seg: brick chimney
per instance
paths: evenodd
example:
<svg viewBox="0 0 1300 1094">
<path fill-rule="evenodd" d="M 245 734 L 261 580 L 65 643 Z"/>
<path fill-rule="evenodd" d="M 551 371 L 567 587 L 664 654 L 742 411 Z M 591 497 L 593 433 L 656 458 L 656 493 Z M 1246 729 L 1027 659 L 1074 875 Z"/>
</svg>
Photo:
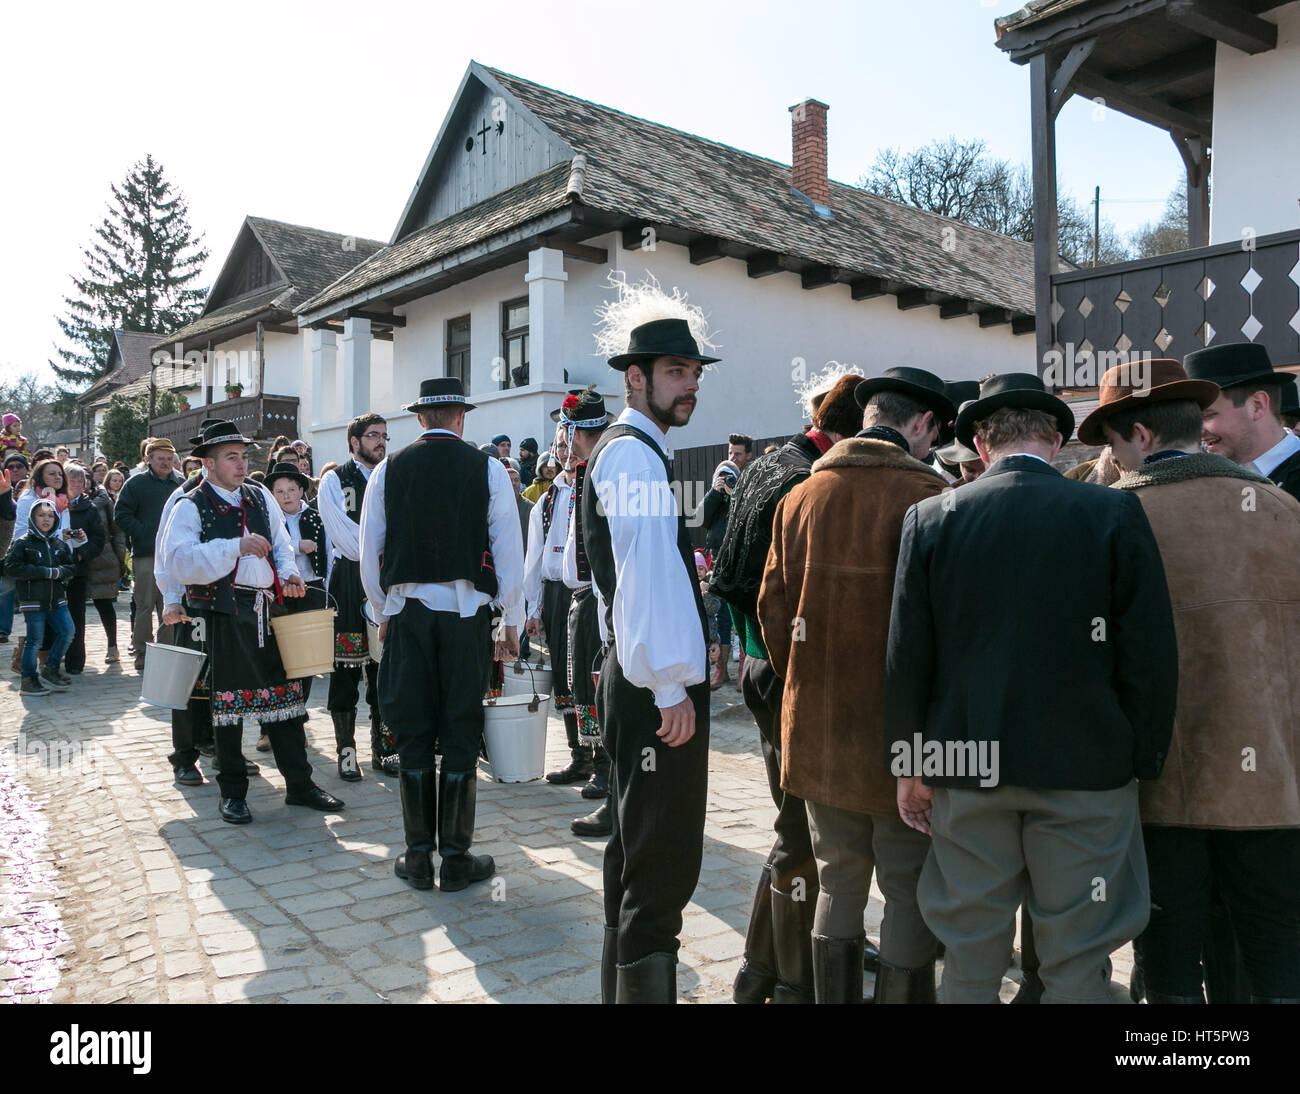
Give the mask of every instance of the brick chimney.
<svg viewBox="0 0 1300 1094">
<path fill-rule="evenodd" d="M 816 207 L 820 206 L 828 212 L 830 195 L 827 174 L 827 130 L 826 117 L 829 106 L 812 98 L 788 109 L 792 115 L 792 188 Z"/>
</svg>

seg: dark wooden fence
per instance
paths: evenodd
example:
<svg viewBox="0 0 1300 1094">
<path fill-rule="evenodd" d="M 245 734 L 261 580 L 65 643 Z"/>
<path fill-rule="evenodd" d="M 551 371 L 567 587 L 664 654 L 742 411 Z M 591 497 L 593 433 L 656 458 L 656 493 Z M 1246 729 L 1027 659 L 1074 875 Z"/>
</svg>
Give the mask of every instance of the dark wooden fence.
<svg viewBox="0 0 1300 1094">
<path fill-rule="evenodd" d="M 705 529 L 692 518 L 692 509 L 702 504 L 704 494 L 711 488 L 714 471 L 719 463 L 727 458 L 728 445 L 723 443 L 675 450 L 673 464 L 673 477 L 682 492 L 677 496 L 687 498 L 690 504 L 687 509 L 688 528 L 693 546 L 703 546 L 705 539 Z M 788 434 L 783 436 L 754 439 L 753 456 L 760 456 L 769 443 L 783 444 L 790 438 Z"/>
</svg>

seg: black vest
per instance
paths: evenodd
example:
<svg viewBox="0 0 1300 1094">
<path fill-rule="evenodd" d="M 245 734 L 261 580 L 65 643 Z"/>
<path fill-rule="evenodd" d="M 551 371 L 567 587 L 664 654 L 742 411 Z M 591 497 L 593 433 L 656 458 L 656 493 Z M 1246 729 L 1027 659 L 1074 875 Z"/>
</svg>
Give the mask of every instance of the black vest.
<svg viewBox="0 0 1300 1094">
<path fill-rule="evenodd" d="M 557 488 L 553 480 L 544 494 L 542 500 L 542 516 L 543 546 L 548 536 L 553 517 L 557 494 Z"/>
<path fill-rule="evenodd" d="M 614 637 L 613 610 L 616 573 L 609 525 L 598 499 L 598 491 L 585 482 L 580 499 L 581 511 L 578 532 L 581 536 L 593 580 L 605 604 L 606 633 Z M 677 546 L 695 601 L 701 627 L 707 641 L 708 630 L 694 560 L 694 550 L 687 531 L 685 517 L 679 508 Z M 595 465 L 598 455 L 614 438 L 633 436 L 649 447 L 663 463 L 667 477 L 671 481 L 671 465 L 655 442 L 643 431 L 627 423 L 617 422 L 604 431 L 587 462 L 587 469 Z"/>
<path fill-rule="evenodd" d="M 198 508 L 200 519 L 200 542 L 243 537 L 248 534 L 260 534 L 269 541 L 273 539 L 264 497 L 260 490 L 241 484 L 242 507 L 229 505 L 205 481 L 176 503 L 191 500 Z M 224 614 L 233 615 L 237 612 L 234 588 L 234 568 L 230 573 L 212 584 L 187 586 L 186 596 L 191 603 Z M 267 557 L 274 569 L 273 558 Z"/>
<path fill-rule="evenodd" d="M 300 538 L 313 541 L 318 548 L 308 556 L 314 574 L 302 574 L 303 581 L 324 580 L 329 562 L 325 549 L 325 534 L 322 520 L 315 505 L 310 504 L 300 513 L 299 520 Z"/>
<path fill-rule="evenodd" d="M 334 469 L 341 485 L 344 512 L 359 526 L 366 487 L 368 481 L 353 459 L 349 458 L 345 463 Z"/>
<path fill-rule="evenodd" d="M 489 545 L 488 514 L 490 491 L 488 481 L 488 456 L 452 434 L 434 434 L 421 437 L 388 459 L 384 485 L 384 503 L 387 528 L 380 577 L 383 590 L 399 584 L 444 583 L 467 579 L 480 591 L 495 597 L 498 587 Z"/>
</svg>

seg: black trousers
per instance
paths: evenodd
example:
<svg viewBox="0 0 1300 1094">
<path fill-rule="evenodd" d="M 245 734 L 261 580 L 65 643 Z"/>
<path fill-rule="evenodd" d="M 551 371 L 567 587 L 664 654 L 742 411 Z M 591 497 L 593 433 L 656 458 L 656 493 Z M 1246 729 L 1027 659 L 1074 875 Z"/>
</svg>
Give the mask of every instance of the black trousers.
<svg viewBox="0 0 1300 1094">
<path fill-rule="evenodd" d="M 780 718 L 783 682 L 766 659 L 747 656 L 741 683 L 744 701 L 758 725 L 761 747 L 771 795 L 778 812 L 774 827 L 776 839 L 768 860 L 773 888 L 788 895 L 797 878 L 803 880 L 808 900 L 815 901 L 818 890 L 817 870 L 812 848 L 805 802 L 782 789 L 780 768 L 781 742 Z"/>
<path fill-rule="evenodd" d="M 1217 882 L 1239 944 L 1251 996 L 1300 1000 L 1300 829 L 1213 830 L 1150 825 L 1143 828 L 1151 890 L 1152 911 L 1149 925 L 1136 942 L 1149 991 L 1176 996 L 1200 995 L 1202 982 L 1201 956 L 1210 921 L 1212 890 Z"/>
<path fill-rule="evenodd" d="M 214 742 L 215 735 L 211 720 L 211 708 L 209 700 L 191 698 L 185 710 L 172 710 L 172 738 L 173 750 L 169 757 L 169 761 L 173 767 L 188 767 L 196 764 L 200 756 L 199 746 Z"/>
<path fill-rule="evenodd" d="M 605 746 L 611 758 L 610 793 L 613 829 L 604 857 L 605 925 L 617 928 L 617 963 L 626 965 L 654 953 L 677 953 L 684 906 L 690 901 L 698 881 L 702 859 L 707 790 L 710 692 L 706 681 L 687 689 L 695 709 L 695 734 L 688 742 L 675 748 L 665 745 L 657 735 L 662 721 L 650 690 L 637 687 L 625 679 L 614 646 L 603 659 L 597 697 L 598 714 Z"/>
<path fill-rule="evenodd" d="M 304 790 L 312 785 L 312 770 L 306 749 L 305 718 L 301 716 L 281 721 L 261 723 L 261 730 L 268 736 L 277 768 L 283 776 L 289 792 Z M 244 799 L 247 795 L 248 779 L 245 770 L 242 749 L 242 724 L 214 726 L 214 732 L 217 760 L 220 769 L 217 778 L 222 798 Z"/>
<path fill-rule="evenodd" d="M 86 663 L 85 644 L 86 597 L 88 577 L 74 577 L 67 585 L 67 606 L 74 625 L 74 635 L 63 661 L 67 670 L 82 671 Z M 116 647 L 116 627 L 115 602 L 112 598 L 93 601 L 107 635 L 109 647 Z M 53 633 L 51 628 L 46 628 L 41 652 L 45 654 L 51 647 Z"/>
<path fill-rule="evenodd" d="M 326 708 L 331 712 L 356 712 L 358 705 L 358 690 L 364 674 L 365 686 L 365 698 L 373 717 L 379 716 L 380 707 L 377 697 L 378 663 L 371 661 L 364 666 L 340 666 L 336 664 L 330 675 Z"/>
<path fill-rule="evenodd" d="M 389 619 L 383 659 L 378 674 L 378 694 L 385 721 L 394 734 L 404 770 L 436 767 L 436 755 L 441 752 L 445 772 L 474 771 L 481 745 L 484 722 L 483 699 L 491 666 L 491 608 L 485 604 L 474 617 L 463 618 L 452 612 L 433 612 L 416 599 L 408 599 L 399 615 Z"/>
</svg>

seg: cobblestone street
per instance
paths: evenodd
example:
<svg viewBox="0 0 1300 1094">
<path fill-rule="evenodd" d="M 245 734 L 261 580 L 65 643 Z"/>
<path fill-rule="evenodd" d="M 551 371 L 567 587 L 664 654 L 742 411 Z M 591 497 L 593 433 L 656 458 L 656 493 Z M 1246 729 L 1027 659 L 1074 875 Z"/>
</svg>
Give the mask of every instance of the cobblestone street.
<svg viewBox="0 0 1300 1094">
<path fill-rule="evenodd" d="M 335 775 L 332 728 L 318 686 L 307 728 L 317 781 L 348 803 L 342 815 L 328 816 L 284 805 L 282 780 L 267 754 L 254 752 L 255 728 L 245 729 L 245 753 L 263 765 L 248 792 L 254 824 L 235 828 L 218 819 L 216 782 L 193 788 L 176 787 L 165 757 L 170 748 L 169 712 L 138 704 L 139 678 L 129 666 L 104 664 L 104 632 L 91 626 L 86 673 L 64 694 L 24 701 L 6 664 L 0 687 L 0 824 L 0 998 L 60 1002 L 463 1002 L 598 1002 L 601 943 L 601 840 L 578 840 L 568 832 L 569 820 L 590 810 L 575 787 L 494 783 L 481 765 L 475 850 L 495 856 L 498 878 L 459 893 L 417 892 L 393 876 L 402 838 L 396 780 L 373 775 L 363 741 L 364 782 L 345 784 Z M 731 684 L 714 696 L 709 808 L 701 880 L 685 915 L 679 984 L 682 1001 L 726 1002 L 737 969 L 758 871 L 771 843 L 773 814 L 752 721 Z M 562 721 L 550 718 L 547 763 L 559 767 L 566 755 Z M 1116 955 L 1117 979 L 1128 979 L 1128 949 Z M 878 929 L 881 906 L 874 892 L 867 927 Z"/>
</svg>

